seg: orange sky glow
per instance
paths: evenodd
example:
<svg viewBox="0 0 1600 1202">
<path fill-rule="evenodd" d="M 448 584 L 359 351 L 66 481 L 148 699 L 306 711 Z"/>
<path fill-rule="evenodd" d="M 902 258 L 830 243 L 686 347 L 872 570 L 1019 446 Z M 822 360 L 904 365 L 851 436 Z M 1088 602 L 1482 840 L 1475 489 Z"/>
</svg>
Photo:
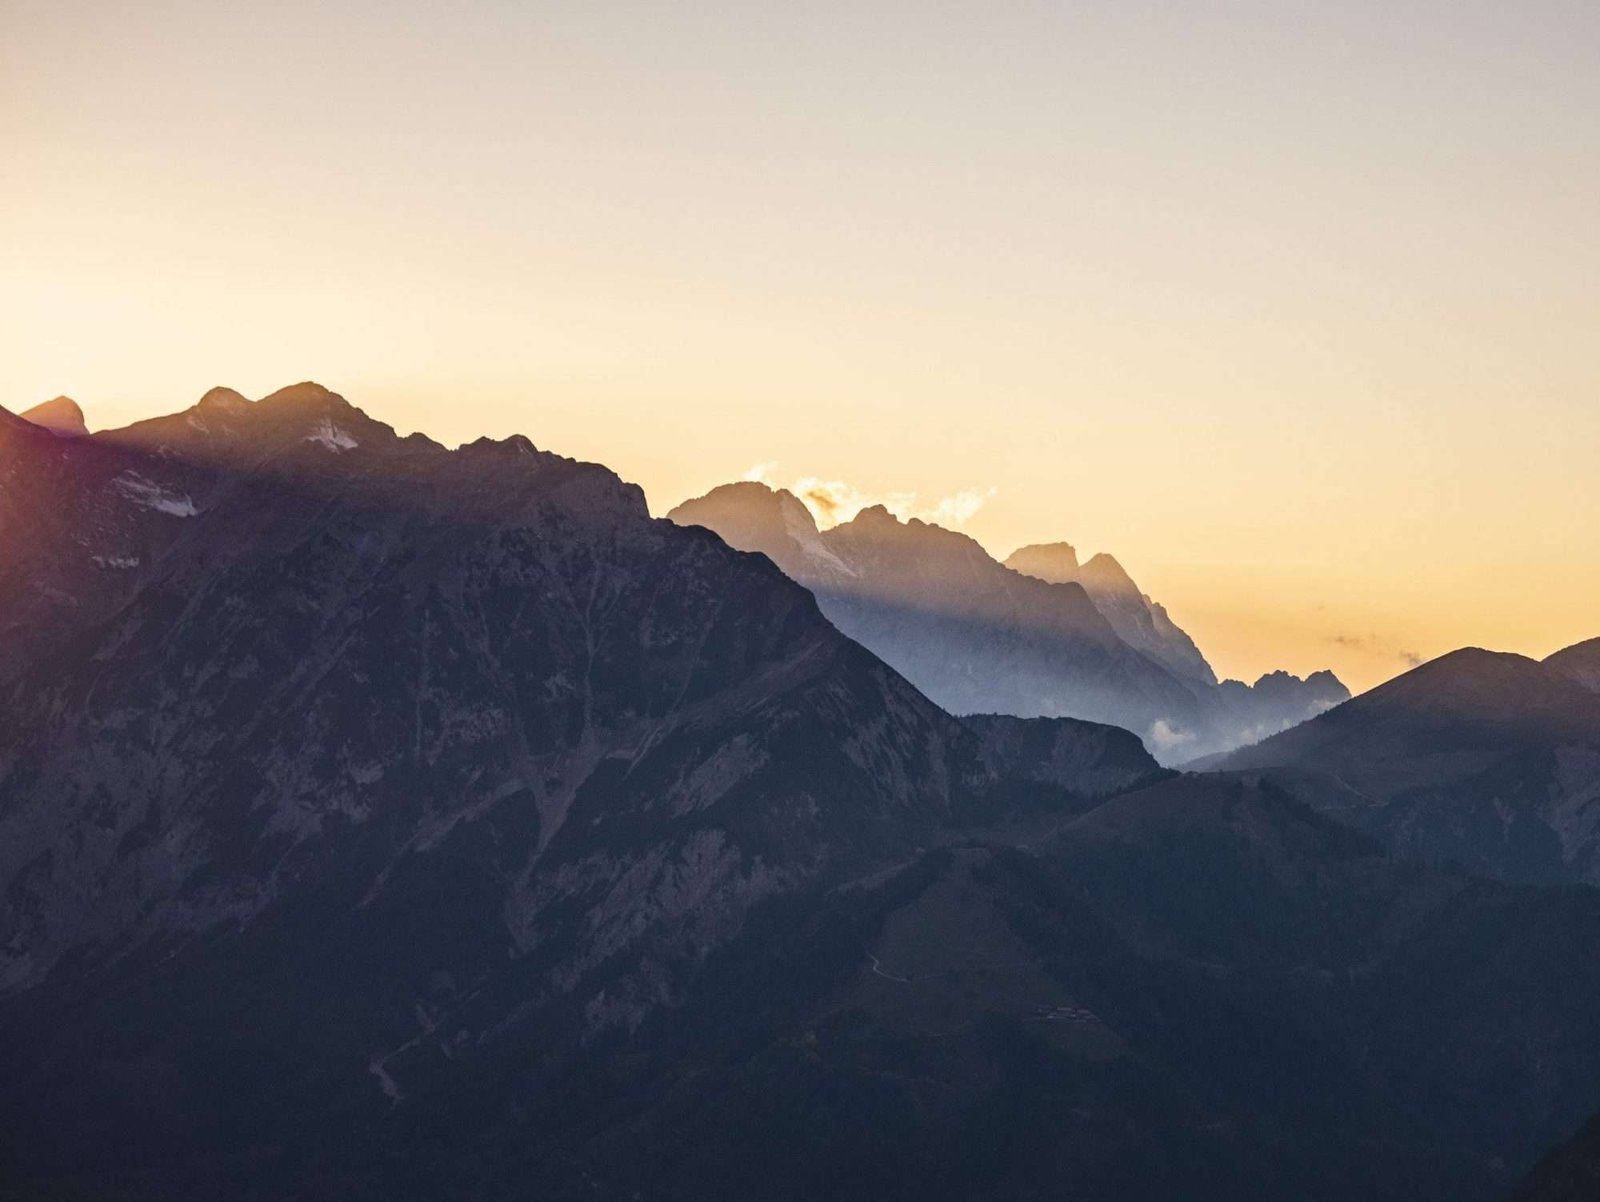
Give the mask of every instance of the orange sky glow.
<svg viewBox="0 0 1600 1202">
<path fill-rule="evenodd" d="M 452 442 L 522 431 L 543 447 L 606 463 L 644 486 L 655 512 L 750 473 L 957 526 L 1002 558 L 1021 543 L 1062 540 L 1115 555 L 1228 676 L 1331 667 L 1358 690 L 1458 645 L 1543 653 L 1600 632 L 1600 73 L 1600 8 L 1590 5 L 1228 3 L 1180 12 L 1154 5 L 657 5 L 76 3 L 0 3 L 0 404 L 16 410 L 66 392 L 100 429 L 188 405 L 216 383 L 254 395 L 312 377 L 396 426 Z"/>
</svg>

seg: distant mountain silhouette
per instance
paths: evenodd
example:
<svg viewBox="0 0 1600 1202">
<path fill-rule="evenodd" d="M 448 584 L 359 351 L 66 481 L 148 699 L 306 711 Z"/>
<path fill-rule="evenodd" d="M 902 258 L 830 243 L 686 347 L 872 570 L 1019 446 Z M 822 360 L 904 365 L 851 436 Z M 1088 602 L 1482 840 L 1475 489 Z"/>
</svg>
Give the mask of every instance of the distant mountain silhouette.
<svg viewBox="0 0 1600 1202">
<path fill-rule="evenodd" d="M 997 712 L 1029 716 L 1069 716 L 1121 725 L 1138 733 L 1162 762 L 1176 763 L 1259 739 L 1348 698 L 1348 690 L 1329 672 L 1303 680 L 1277 672 L 1250 686 L 1234 681 L 1219 683 L 1192 641 L 1138 588 L 1111 556 L 1098 555 L 1081 567 L 1071 546 L 1062 543 L 1023 548 L 1002 565 L 968 536 L 916 519 L 903 523 L 882 506 L 870 507 L 842 525 L 821 532 L 803 503 L 788 491 L 744 481 L 720 487 L 669 512 L 671 521 L 713 529 L 736 548 L 762 552 L 815 594 L 823 611 L 840 629 L 876 652 L 942 706 L 956 713 Z"/>
<path fill-rule="evenodd" d="M 20 416 L 25 420 L 61 436 L 78 437 L 88 434 L 83 412 L 76 402 L 65 396 L 59 396 L 23 412 Z"/>
<path fill-rule="evenodd" d="M 1481 871 L 1524 881 L 1582 880 L 1600 884 L 1600 695 L 1587 683 L 1596 651 L 1593 641 L 1557 653 L 1542 663 L 1522 656 L 1466 648 L 1429 662 L 1298 727 L 1220 758 L 1214 766 L 1232 770 L 1289 769 L 1335 777 L 1343 789 L 1327 803 L 1338 817 L 1374 832 L 1406 855 L 1455 860 Z"/>
<path fill-rule="evenodd" d="M 1003 562 L 1008 568 L 1054 583 L 1076 582 L 1082 586 L 1122 639 L 1183 678 L 1209 686 L 1218 683 L 1214 672 L 1190 637 L 1172 622 L 1165 609 L 1145 595 L 1112 556 L 1101 552 L 1080 566 L 1075 549 L 1065 542 L 1021 547 Z"/>
</svg>

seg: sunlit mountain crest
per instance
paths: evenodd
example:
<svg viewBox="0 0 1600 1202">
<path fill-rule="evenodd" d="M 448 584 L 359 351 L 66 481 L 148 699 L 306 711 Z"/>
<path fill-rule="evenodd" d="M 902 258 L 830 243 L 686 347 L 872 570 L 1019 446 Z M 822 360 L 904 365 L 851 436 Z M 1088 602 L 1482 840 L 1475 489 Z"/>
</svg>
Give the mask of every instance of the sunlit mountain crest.
<svg viewBox="0 0 1600 1202">
<path fill-rule="evenodd" d="M 1068 543 L 1022 548 L 1003 565 L 967 535 L 915 517 L 903 521 L 882 504 L 869 505 L 844 522 L 822 530 L 796 494 L 754 480 L 723 485 L 670 511 L 671 520 L 714 529 L 734 547 L 762 552 L 815 593 L 824 612 L 839 628 L 873 650 L 941 705 L 955 712 L 1078 717 L 1134 729 L 1163 763 L 1178 763 L 1265 737 L 1350 696 L 1332 673 L 1317 673 L 1306 680 L 1272 672 L 1251 687 L 1235 681 L 1220 683 L 1193 642 L 1109 555 L 1098 555 L 1082 566 Z"/>
<path fill-rule="evenodd" d="M 88 434 L 83 411 L 75 401 L 66 396 L 59 396 L 22 412 L 19 416 L 33 424 L 65 437 L 78 437 Z"/>
</svg>

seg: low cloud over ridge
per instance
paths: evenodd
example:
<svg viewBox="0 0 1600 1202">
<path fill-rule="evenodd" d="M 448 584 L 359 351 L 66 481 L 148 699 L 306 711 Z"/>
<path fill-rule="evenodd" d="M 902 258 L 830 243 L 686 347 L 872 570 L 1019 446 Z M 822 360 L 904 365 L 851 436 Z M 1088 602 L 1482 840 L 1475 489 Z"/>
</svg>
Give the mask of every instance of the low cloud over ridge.
<svg viewBox="0 0 1600 1202">
<path fill-rule="evenodd" d="M 786 487 L 807 506 L 820 528 L 825 529 L 850 521 L 863 510 L 875 505 L 882 505 L 904 521 L 916 518 L 950 528 L 959 528 L 976 515 L 986 502 L 998 494 L 997 486 L 966 488 L 924 504 L 917 493 L 908 491 L 880 493 L 863 490 L 845 481 L 804 475 Z M 742 478 L 778 487 L 782 486 L 774 477 L 778 465 L 772 461 L 753 465 Z"/>
</svg>

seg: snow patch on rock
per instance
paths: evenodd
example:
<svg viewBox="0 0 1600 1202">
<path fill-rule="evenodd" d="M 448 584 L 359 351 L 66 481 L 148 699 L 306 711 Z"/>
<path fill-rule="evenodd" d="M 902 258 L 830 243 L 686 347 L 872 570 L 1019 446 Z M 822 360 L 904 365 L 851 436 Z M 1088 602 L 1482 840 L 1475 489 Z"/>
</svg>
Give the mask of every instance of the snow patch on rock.
<svg viewBox="0 0 1600 1202">
<path fill-rule="evenodd" d="M 306 436 L 305 441 L 318 443 L 334 453 L 338 453 L 355 448 L 359 445 L 358 441 L 348 433 L 335 425 L 330 419 L 324 418 L 310 435 Z"/>
<path fill-rule="evenodd" d="M 123 472 L 112 481 L 113 486 L 128 499 L 146 508 L 174 516 L 183 517 L 196 516 L 199 511 L 187 495 L 177 493 L 131 470 Z"/>
</svg>

